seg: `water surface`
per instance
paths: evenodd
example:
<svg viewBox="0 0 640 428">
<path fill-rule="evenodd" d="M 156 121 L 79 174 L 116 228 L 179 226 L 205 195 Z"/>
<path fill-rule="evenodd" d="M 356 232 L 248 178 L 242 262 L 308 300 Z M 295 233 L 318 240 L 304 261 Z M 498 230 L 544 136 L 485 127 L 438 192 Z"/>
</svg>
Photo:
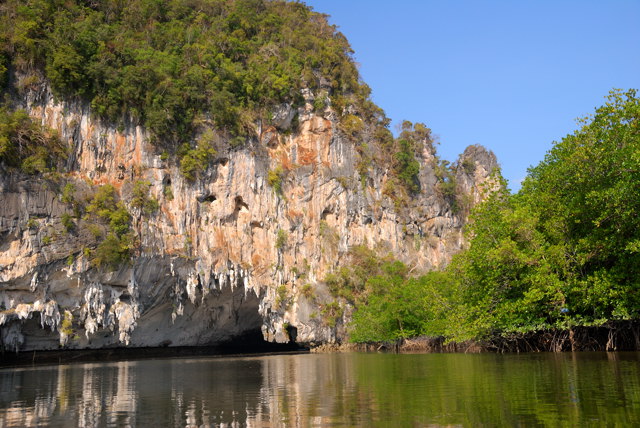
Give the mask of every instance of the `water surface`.
<svg viewBox="0 0 640 428">
<path fill-rule="evenodd" d="M 503 355 L 487 354 L 369 354 L 347 353 L 261 356 L 257 357 L 169 359 L 47 366 L 0 370 L 0 427 L 42 426 L 79 427 L 166 426 L 265 426 L 479 426 L 640 426 L 640 353 L 588 353 Z"/>
</svg>

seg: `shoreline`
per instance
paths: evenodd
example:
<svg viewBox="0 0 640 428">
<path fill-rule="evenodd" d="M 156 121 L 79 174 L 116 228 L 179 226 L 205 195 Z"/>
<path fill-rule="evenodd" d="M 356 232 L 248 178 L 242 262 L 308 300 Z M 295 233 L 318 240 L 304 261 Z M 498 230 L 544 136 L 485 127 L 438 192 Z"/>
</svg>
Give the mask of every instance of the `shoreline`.
<svg viewBox="0 0 640 428">
<path fill-rule="evenodd" d="M 299 353 L 307 353 L 310 349 L 294 344 L 277 344 L 265 342 L 264 344 L 251 344 L 245 345 L 236 343 L 206 346 L 160 347 L 128 348 L 76 349 L 72 350 L 66 349 L 55 350 L 25 351 L 17 352 L 5 351 L 0 354 L 0 369 L 14 368 L 39 365 L 85 363 L 101 363 L 171 358 L 210 357 L 236 357 Z"/>
<path fill-rule="evenodd" d="M 334 344 L 325 344 L 310 348 L 310 352 L 314 353 L 331 352 L 384 352 L 407 353 L 484 353 L 559 352 L 599 352 L 640 351 L 640 319 L 631 321 L 611 321 L 599 326 L 578 326 L 567 329 L 553 329 L 543 330 L 526 333 L 514 333 L 498 336 L 485 340 L 472 340 L 460 342 L 447 342 L 444 337 L 433 337 L 421 336 L 386 342 L 350 343 Z"/>
<path fill-rule="evenodd" d="M 499 336 L 482 341 L 447 342 L 444 337 L 430 337 L 422 336 L 386 342 L 320 344 L 312 346 L 297 343 L 281 344 L 264 342 L 240 343 L 236 342 L 209 346 L 177 347 L 115 348 L 72 350 L 67 349 L 17 352 L 5 351 L 0 354 L 0 369 L 25 366 L 57 364 L 128 361 L 167 358 L 212 357 L 236 357 L 304 353 L 369 352 L 404 353 L 513 353 L 536 352 L 601 352 L 640 351 L 640 320 L 609 322 L 601 326 L 581 326 L 564 330 L 556 329 L 544 330 L 522 334 L 512 334 Z"/>
</svg>

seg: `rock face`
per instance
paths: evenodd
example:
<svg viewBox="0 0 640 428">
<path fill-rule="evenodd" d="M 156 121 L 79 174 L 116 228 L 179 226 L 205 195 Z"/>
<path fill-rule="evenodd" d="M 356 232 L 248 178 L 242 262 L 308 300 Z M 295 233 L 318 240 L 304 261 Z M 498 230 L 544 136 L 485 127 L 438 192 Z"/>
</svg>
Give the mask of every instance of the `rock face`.
<svg viewBox="0 0 640 428">
<path fill-rule="evenodd" d="M 61 198 L 61 180 L 54 177 L 31 177 L 3 172 L 0 176 L 0 336 L 5 349 L 20 350 L 78 348 L 203 345 L 223 342 L 248 331 L 261 329 L 265 340 L 278 342 L 331 343 L 345 339 L 349 307 L 338 322 L 327 322 L 321 310 L 334 301 L 321 279 L 344 263 L 350 246 L 363 245 L 390 253 L 419 271 L 442 267 L 463 244 L 462 228 L 469 208 L 458 209 L 438 191 L 435 154 L 426 148 L 420 155 L 420 192 L 401 210 L 383 192 L 390 173 L 382 167 L 372 166 L 365 181 L 357 172 L 358 150 L 338 129 L 335 114 L 328 109 L 324 116 L 315 114 L 310 103 L 296 112 L 289 106 L 280 106 L 273 117 L 275 126 L 259 127 L 255 137 L 240 149 L 219 149 L 215 162 L 195 181 L 186 181 L 176 165 L 151 144 L 145 130 L 137 125 L 116 129 L 94 118 L 86 104 L 55 101 L 46 86 L 28 92 L 19 102 L 36 121 L 56 130 L 70 149 L 66 182 L 74 182 L 77 199 L 90 194 L 92 186 L 110 183 L 127 202 L 136 179 L 151 182 L 150 194 L 159 201 L 160 209 L 149 216 L 130 206 L 138 245 L 130 262 L 110 271 L 92 266 L 85 250 L 95 239 L 79 218 L 70 232 L 62 225 L 63 217 L 73 214 L 73 208 Z M 474 145 L 461 155 L 456 172 L 457 191 L 470 205 L 482 199 L 482 187 L 495 185 L 490 176 L 497 166 L 494 154 Z M 296 113 L 298 117 L 298 130 L 287 134 L 279 130 L 288 127 Z M 277 171 L 281 193 L 269 182 L 270 172 Z"/>
</svg>

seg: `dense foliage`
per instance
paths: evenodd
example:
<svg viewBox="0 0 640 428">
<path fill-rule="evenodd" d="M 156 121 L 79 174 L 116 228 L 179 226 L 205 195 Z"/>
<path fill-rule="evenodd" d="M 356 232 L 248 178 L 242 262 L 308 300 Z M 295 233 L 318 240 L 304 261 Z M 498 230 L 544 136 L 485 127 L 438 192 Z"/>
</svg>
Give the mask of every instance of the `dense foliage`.
<svg viewBox="0 0 640 428">
<path fill-rule="evenodd" d="M 6 167 L 19 169 L 29 174 L 41 173 L 56 170 L 66 161 L 66 149 L 53 130 L 46 130 L 38 124 L 33 122 L 26 112 L 21 110 L 11 111 L 4 107 L 0 107 L 0 160 Z"/>
<path fill-rule="evenodd" d="M 276 111 L 286 104 L 294 109 L 304 104 L 303 92 L 310 96 L 316 114 L 323 114 L 328 106 L 337 114 L 338 126 L 344 135 L 353 141 L 359 153 L 358 171 L 364 184 L 372 163 L 391 166 L 392 179 L 388 193 L 401 206 L 406 205 L 406 194 L 420 191 L 417 178 L 420 166 L 414 155 L 426 144 L 432 145 L 430 130 L 422 124 L 403 123 L 401 136 L 395 140 L 388 128 L 390 121 L 370 99 L 370 88 L 361 81 L 348 42 L 326 18 L 300 2 L 276 0 L 114 0 L 98 1 L 76 0 L 7 0 L 0 5 L 0 94 L 11 83 L 10 91 L 36 88 L 46 80 L 58 99 L 80 99 L 91 104 L 93 114 L 120 128 L 141 123 L 149 130 L 153 141 L 166 157 L 176 154 L 181 172 L 192 182 L 206 169 L 214 154 L 211 131 L 215 129 L 216 147 L 239 147 L 271 120 Z"/>
<path fill-rule="evenodd" d="M 232 135 L 244 135 L 247 127 L 257 119 L 270 119 L 270 109 L 281 103 L 301 104 L 300 90 L 304 88 L 329 90 L 335 104 L 345 106 L 345 95 L 352 98 L 350 102 L 379 115 L 381 111 L 368 100 L 369 89 L 360 82 L 348 42 L 324 16 L 297 2 L 257 0 L 117 0 L 95 1 L 71 0 L 7 0 L 0 7 L 0 85 L 5 81 L 7 68 L 11 66 L 23 71 L 43 70 L 58 97 L 80 97 L 90 101 L 95 113 L 121 126 L 132 120 L 146 125 L 158 138 L 178 144 L 189 141 L 199 124 L 212 122 L 218 130 L 226 130 Z"/>
<path fill-rule="evenodd" d="M 625 93 L 614 91 L 594 115 L 581 121 L 582 128 L 555 145 L 539 165 L 531 169 L 519 193 L 511 196 L 505 189 L 495 193 L 474 211 L 469 229 L 470 247 L 455 257 L 445 272 L 434 272 L 419 278 L 408 278 L 398 266 L 368 280 L 369 289 L 355 313 L 352 337 L 355 341 L 388 340 L 412 334 L 443 335 L 453 340 L 481 339 L 499 335 L 517 334 L 551 328 L 567 328 L 578 325 L 600 325 L 608 321 L 640 319 L 640 166 L 640 100 L 632 89 Z"/>
<path fill-rule="evenodd" d="M 97 247 L 92 255 L 93 265 L 111 267 L 113 268 L 129 259 L 130 253 L 133 248 L 133 236 L 130 230 L 131 217 L 123 202 L 118 200 L 117 194 L 114 187 L 108 184 L 98 188 L 92 199 L 86 208 L 86 220 L 98 222 L 107 226 L 107 234 Z M 146 200 L 146 193 L 138 191 L 139 197 L 144 198 L 143 205 Z"/>
</svg>

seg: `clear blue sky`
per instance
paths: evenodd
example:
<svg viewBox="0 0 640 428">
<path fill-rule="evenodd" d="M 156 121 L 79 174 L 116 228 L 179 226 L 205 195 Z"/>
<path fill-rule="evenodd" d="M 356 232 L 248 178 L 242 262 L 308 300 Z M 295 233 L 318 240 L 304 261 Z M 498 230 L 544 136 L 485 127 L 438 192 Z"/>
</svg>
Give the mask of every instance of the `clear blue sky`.
<svg viewBox="0 0 640 428">
<path fill-rule="evenodd" d="M 577 129 L 575 119 L 592 113 L 612 88 L 640 88 L 640 0 L 592 0 L 468 1 L 448 0 L 430 1 L 408 0 L 307 0 L 315 11 L 331 15 L 330 21 L 349 39 L 364 80 L 371 86 L 373 99 L 396 124 L 404 119 L 425 123 L 441 141 L 438 150 L 441 157 L 453 161 L 469 144 L 481 144 L 495 152 L 512 190 L 518 190 L 528 167 L 539 163 L 554 142 Z"/>
</svg>

